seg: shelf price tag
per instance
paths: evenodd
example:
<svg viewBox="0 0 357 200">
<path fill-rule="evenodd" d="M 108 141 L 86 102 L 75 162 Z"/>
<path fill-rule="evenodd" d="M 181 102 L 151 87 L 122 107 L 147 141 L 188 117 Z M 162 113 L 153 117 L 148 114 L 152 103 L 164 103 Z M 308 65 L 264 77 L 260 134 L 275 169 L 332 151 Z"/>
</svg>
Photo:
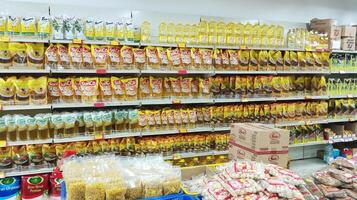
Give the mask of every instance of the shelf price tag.
<svg viewBox="0 0 357 200">
<path fill-rule="evenodd" d="M 0 41 L 3 42 L 9 42 L 10 40 L 11 39 L 7 36 L 2 36 L 1 38 L 0 36 Z"/>
<path fill-rule="evenodd" d="M 97 69 L 96 72 L 96 74 L 106 74 L 107 72 L 107 70 L 105 69 Z"/>
<path fill-rule="evenodd" d="M 0 171 L 0 178 L 5 178 L 5 172 L 4 171 Z"/>
<path fill-rule="evenodd" d="M 242 45 L 238 48 L 243 49 L 247 49 L 247 47 L 248 46 Z"/>
<path fill-rule="evenodd" d="M 113 45 L 118 46 L 119 44 L 119 42 L 117 41 L 110 41 L 110 45 Z"/>
<path fill-rule="evenodd" d="M 178 43 L 178 47 L 181 48 L 185 48 L 186 46 L 186 44 L 184 43 Z"/>
<path fill-rule="evenodd" d="M 187 70 L 185 69 L 180 69 L 179 71 L 178 69 L 178 74 L 183 75 L 187 74 Z"/>
<path fill-rule="evenodd" d="M 80 39 L 73 39 L 72 42 L 74 44 L 82 44 L 82 40 Z"/>
<path fill-rule="evenodd" d="M 103 102 L 97 102 L 92 105 L 96 108 L 101 108 L 105 107 L 105 103 Z"/>
<path fill-rule="evenodd" d="M 7 144 L 6 140 L 0 140 L 0 147 L 6 147 L 7 145 Z"/>
<path fill-rule="evenodd" d="M 308 120 L 304 122 L 306 123 L 304 124 L 308 125 L 312 125 L 313 124 L 312 121 Z"/>
<path fill-rule="evenodd" d="M 347 94 L 347 98 L 353 98 L 353 95 L 351 94 Z"/>
<path fill-rule="evenodd" d="M 96 140 L 100 140 L 104 139 L 104 135 L 101 133 L 96 133 L 94 136 L 95 141 Z"/>
<path fill-rule="evenodd" d="M 345 74 L 346 72 L 347 71 L 340 70 L 339 73 L 341 74 Z"/>
<path fill-rule="evenodd" d="M 176 160 L 181 159 L 181 154 L 175 153 L 177 154 L 173 154 L 173 160 Z"/>
<path fill-rule="evenodd" d="M 187 129 L 183 128 L 180 128 L 179 131 L 179 133 L 187 133 L 188 132 Z"/>
<path fill-rule="evenodd" d="M 177 99 L 173 100 L 172 99 L 172 104 L 181 104 L 181 100 Z"/>
</svg>

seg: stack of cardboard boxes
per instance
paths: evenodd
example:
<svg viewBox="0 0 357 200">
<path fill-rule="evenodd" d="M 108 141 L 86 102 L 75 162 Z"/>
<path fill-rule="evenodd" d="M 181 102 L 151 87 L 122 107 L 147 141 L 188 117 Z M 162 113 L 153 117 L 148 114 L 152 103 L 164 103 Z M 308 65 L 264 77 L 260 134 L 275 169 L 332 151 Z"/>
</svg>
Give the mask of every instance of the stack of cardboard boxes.
<svg viewBox="0 0 357 200">
<path fill-rule="evenodd" d="M 320 33 L 327 33 L 330 39 L 329 46 L 330 49 L 334 49 L 351 50 L 349 51 L 355 50 L 356 32 L 356 27 L 352 26 L 337 26 L 337 21 L 332 19 L 319 19 L 313 18 L 315 19 L 310 20 L 310 29 L 311 29 Z"/>
<path fill-rule="evenodd" d="M 231 159 L 238 159 L 258 161 L 261 162 L 275 164 L 283 167 L 287 167 L 288 161 L 289 130 L 273 128 L 269 126 L 263 124 L 249 123 L 236 123 L 231 125 L 231 130 L 229 146 L 229 155 Z"/>
</svg>

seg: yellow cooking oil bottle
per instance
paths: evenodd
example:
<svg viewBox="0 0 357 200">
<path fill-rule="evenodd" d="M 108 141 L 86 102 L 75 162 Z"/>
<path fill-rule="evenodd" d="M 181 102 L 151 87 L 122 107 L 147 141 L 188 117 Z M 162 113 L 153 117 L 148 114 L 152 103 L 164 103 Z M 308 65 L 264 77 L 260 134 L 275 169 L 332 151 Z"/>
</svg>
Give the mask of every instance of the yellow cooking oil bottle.
<svg viewBox="0 0 357 200">
<path fill-rule="evenodd" d="M 277 47 L 281 48 L 284 47 L 284 42 L 285 44 L 284 37 L 284 30 L 283 26 L 278 25 L 280 26 L 277 27 L 277 31 L 276 35 L 277 41 L 276 40 L 277 46 Z"/>
<path fill-rule="evenodd" d="M 159 42 L 162 43 L 166 43 L 168 42 L 167 29 L 167 24 L 165 22 L 161 22 L 159 25 L 158 31 L 159 35 Z"/>
<path fill-rule="evenodd" d="M 260 46 L 263 47 L 267 47 L 269 43 L 269 39 L 267 34 L 268 28 L 269 27 L 265 24 L 261 25 L 260 26 Z"/>
<path fill-rule="evenodd" d="M 230 22 L 226 25 L 225 29 L 226 41 L 227 45 L 234 45 L 235 43 L 235 24 L 231 22 Z"/>
<path fill-rule="evenodd" d="M 268 43 L 268 47 L 275 47 L 276 42 L 275 39 L 276 39 L 275 36 L 275 27 L 274 25 L 270 25 L 267 31 Z"/>
<path fill-rule="evenodd" d="M 201 21 L 198 23 L 199 35 L 199 39 L 198 43 L 201 44 L 208 44 L 208 23 L 205 21 Z"/>
<path fill-rule="evenodd" d="M 169 23 L 167 26 L 167 42 L 170 43 L 175 43 L 176 34 L 175 31 L 176 27 L 174 23 Z"/>
<path fill-rule="evenodd" d="M 244 39 L 244 32 L 243 32 L 245 27 L 244 26 L 242 23 L 237 23 L 239 24 L 235 24 L 234 29 L 235 40 L 235 44 L 239 46 L 245 44 Z"/>
<path fill-rule="evenodd" d="M 190 43 L 190 44 L 192 43 L 191 38 L 191 32 L 190 34 L 191 30 L 191 25 L 189 24 L 185 24 L 183 28 L 183 37 L 184 37 L 183 39 L 185 43 Z"/>
<path fill-rule="evenodd" d="M 146 21 L 144 21 L 141 26 L 141 41 L 146 42 L 150 42 L 151 40 L 151 26 L 150 22 Z"/>
<path fill-rule="evenodd" d="M 217 44 L 222 45 L 226 45 L 226 32 L 225 30 L 226 26 L 224 22 L 219 22 L 217 25 Z"/>
<path fill-rule="evenodd" d="M 244 34 L 244 45 L 248 47 L 251 47 L 252 45 L 252 34 L 251 34 L 253 26 L 248 21 L 248 23 L 244 25 L 244 30 L 243 28 Z"/>
<path fill-rule="evenodd" d="M 199 38 L 199 27 L 195 24 L 194 23 L 191 27 L 190 34 L 190 39 L 192 44 L 198 44 Z"/>
<path fill-rule="evenodd" d="M 175 38 L 176 43 L 183 43 L 184 41 L 184 33 L 183 35 L 184 28 L 183 24 L 179 23 L 175 26 L 176 37 Z"/>
<path fill-rule="evenodd" d="M 215 21 L 210 21 L 208 24 L 209 36 L 208 43 L 213 45 L 217 44 L 217 22 Z"/>
<path fill-rule="evenodd" d="M 252 39 L 252 46 L 255 47 L 259 47 L 260 45 L 260 26 L 258 24 L 254 24 L 252 27 L 251 31 Z"/>
</svg>

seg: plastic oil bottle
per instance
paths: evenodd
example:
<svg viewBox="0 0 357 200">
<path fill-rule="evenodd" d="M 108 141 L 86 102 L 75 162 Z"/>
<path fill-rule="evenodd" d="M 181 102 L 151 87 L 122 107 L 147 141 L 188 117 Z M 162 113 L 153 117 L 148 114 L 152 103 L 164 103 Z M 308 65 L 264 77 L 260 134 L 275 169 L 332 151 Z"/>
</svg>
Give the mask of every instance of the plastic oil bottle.
<svg viewBox="0 0 357 200">
<path fill-rule="evenodd" d="M 280 48 L 282 48 L 284 45 L 284 30 L 283 26 L 279 26 L 277 27 L 276 40 L 276 44 L 277 44 L 276 46 Z"/>
<path fill-rule="evenodd" d="M 259 47 L 260 43 L 260 26 L 258 24 L 254 24 L 252 27 L 251 31 L 252 39 L 252 46 L 255 47 Z"/>
<path fill-rule="evenodd" d="M 269 41 L 268 43 L 268 47 L 275 47 L 275 42 L 276 44 L 275 39 L 275 27 L 276 26 L 273 25 L 269 26 L 269 27 L 267 31 L 267 36 Z"/>
<path fill-rule="evenodd" d="M 132 20 L 133 19 L 128 19 L 125 23 L 125 27 L 126 27 L 125 31 L 125 35 L 126 41 L 130 41 L 130 42 L 134 41 L 134 26 Z"/>
<path fill-rule="evenodd" d="M 176 35 L 175 39 L 176 43 L 183 43 L 184 41 L 184 36 L 183 32 L 184 30 L 184 26 L 180 23 L 178 23 L 175 27 L 175 31 Z"/>
<path fill-rule="evenodd" d="M 162 43 L 167 43 L 167 24 L 165 22 L 161 22 L 159 25 L 159 30 L 158 28 L 159 36 L 159 42 Z"/>
<path fill-rule="evenodd" d="M 245 44 L 244 39 L 244 25 L 240 23 L 239 23 L 234 26 L 235 42 L 236 45 L 243 45 Z"/>
<path fill-rule="evenodd" d="M 261 40 L 260 38 L 261 43 L 260 46 L 263 47 L 267 47 L 269 43 L 268 35 L 267 34 L 268 30 L 268 26 L 266 24 L 262 24 L 264 25 L 261 25 L 261 35 L 260 33 Z"/>
<path fill-rule="evenodd" d="M 191 25 L 189 24 L 185 24 L 183 28 L 183 37 L 184 37 L 183 39 L 185 43 L 192 43 L 191 38 L 191 33 L 190 33 L 192 29 L 191 30 Z"/>
<path fill-rule="evenodd" d="M 234 45 L 235 43 L 235 34 L 234 30 L 235 28 L 235 24 L 231 22 L 230 22 L 226 25 L 225 29 L 226 41 L 227 45 Z"/>
<path fill-rule="evenodd" d="M 141 26 L 141 41 L 146 42 L 150 42 L 151 40 L 151 25 L 148 21 L 144 21 Z"/>
<path fill-rule="evenodd" d="M 169 23 L 167 27 L 167 42 L 170 43 L 175 43 L 175 33 L 176 35 L 175 30 L 175 24 L 173 23 Z"/>
<path fill-rule="evenodd" d="M 209 31 L 209 39 L 208 43 L 211 44 L 215 45 L 216 43 L 217 45 L 217 23 L 214 21 L 210 21 L 208 25 Z"/>
<path fill-rule="evenodd" d="M 226 26 L 224 22 L 219 22 L 217 25 L 217 43 L 221 45 L 225 45 L 226 43 L 226 32 L 225 30 Z"/>
<path fill-rule="evenodd" d="M 247 47 L 251 47 L 252 45 L 252 33 L 251 35 L 252 27 L 253 27 L 250 23 L 246 23 L 248 24 L 245 24 L 244 29 L 244 45 L 249 46 Z"/>
<path fill-rule="evenodd" d="M 122 21 L 121 21 L 117 23 L 117 37 L 119 41 L 125 41 L 125 34 L 126 30 L 125 30 L 126 28 L 125 23 Z"/>
<path fill-rule="evenodd" d="M 199 33 L 199 38 L 198 43 L 201 44 L 208 44 L 208 25 L 206 21 L 200 21 L 198 25 Z"/>
</svg>

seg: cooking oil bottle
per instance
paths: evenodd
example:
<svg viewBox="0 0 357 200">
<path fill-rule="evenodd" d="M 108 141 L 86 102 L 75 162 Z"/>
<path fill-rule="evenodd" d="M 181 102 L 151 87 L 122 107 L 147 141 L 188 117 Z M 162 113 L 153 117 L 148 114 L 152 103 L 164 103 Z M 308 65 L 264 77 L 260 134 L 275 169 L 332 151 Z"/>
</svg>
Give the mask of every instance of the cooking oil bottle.
<svg viewBox="0 0 357 200">
<path fill-rule="evenodd" d="M 190 34 L 191 30 L 191 25 L 189 24 L 185 24 L 183 28 L 183 37 L 184 37 L 183 39 L 185 43 L 192 43 L 191 38 L 191 32 Z"/>
<path fill-rule="evenodd" d="M 248 46 L 249 47 L 253 46 L 252 45 L 252 30 L 253 26 L 248 22 L 249 23 L 245 24 L 244 29 L 244 45 Z"/>
<path fill-rule="evenodd" d="M 200 21 L 198 25 L 199 33 L 199 39 L 198 43 L 201 44 L 208 44 L 208 23 L 205 21 Z"/>
<path fill-rule="evenodd" d="M 215 45 L 216 43 L 217 45 L 217 23 L 214 21 L 210 21 L 208 25 L 209 33 L 209 39 L 208 43 L 211 44 Z"/>
<path fill-rule="evenodd" d="M 284 30 L 283 26 L 279 26 L 277 27 L 276 40 L 276 44 L 277 44 L 276 46 L 280 48 L 284 47 Z"/>
<path fill-rule="evenodd" d="M 239 23 L 234 26 L 235 42 L 236 45 L 243 45 L 245 44 L 244 39 L 244 25 L 240 23 Z"/>
<path fill-rule="evenodd" d="M 184 30 L 184 26 L 180 23 L 178 23 L 175 27 L 175 31 L 176 35 L 175 39 L 176 43 L 183 43 L 184 41 L 184 36 L 183 32 Z"/>
<path fill-rule="evenodd" d="M 151 40 L 151 26 L 150 22 L 146 21 L 144 21 L 141 26 L 141 41 L 146 42 L 150 42 Z"/>
<path fill-rule="evenodd" d="M 175 24 L 173 23 L 169 23 L 167 27 L 167 42 L 170 43 L 175 43 Z"/>
<path fill-rule="evenodd" d="M 167 43 L 167 24 L 164 22 L 163 22 L 159 24 L 159 30 L 158 28 L 159 36 L 159 42 L 162 43 Z"/>
<path fill-rule="evenodd" d="M 261 36 L 260 42 L 261 42 L 260 46 L 263 47 L 267 47 L 269 43 L 269 39 L 267 34 L 268 28 L 269 27 L 265 24 L 261 25 L 261 31 L 260 38 Z"/>
<path fill-rule="evenodd" d="M 229 22 L 226 26 L 225 28 L 226 42 L 229 45 L 234 45 L 235 43 L 235 31 L 234 33 L 235 28 L 235 24 L 231 22 Z"/>
<path fill-rule="evenodd" d="M 276 44 L 275 37 L 275 27 L 276 26 L 273 25 L 269 26 L 267 33 L 268 41 L 269 39 L 268 47 L 275 47 L 275 42 Z"/>
<path fill-rule="evenodd" d="M 226 26 L 224 22 L 219 22 L 217 25 L 217 43 L 220 45 L 225 45 L 226 43 L 226 32 L 225 30 Z"/>
<path fill-rule="evenodd" d="M 251 31 L 252 39 L 252 46 L 255 47 L 259 47 L 260 45 L 260 26 L 258 24 L 254 24 L 252 27 Z"/>
<path fill-rule="evenodd" d="M 197 25 L 195 24 L 191 26 L 190 35 L 190 37 L 191 43 L 196 44 L 198 44 L 199 29 Z"/>
</svg>

